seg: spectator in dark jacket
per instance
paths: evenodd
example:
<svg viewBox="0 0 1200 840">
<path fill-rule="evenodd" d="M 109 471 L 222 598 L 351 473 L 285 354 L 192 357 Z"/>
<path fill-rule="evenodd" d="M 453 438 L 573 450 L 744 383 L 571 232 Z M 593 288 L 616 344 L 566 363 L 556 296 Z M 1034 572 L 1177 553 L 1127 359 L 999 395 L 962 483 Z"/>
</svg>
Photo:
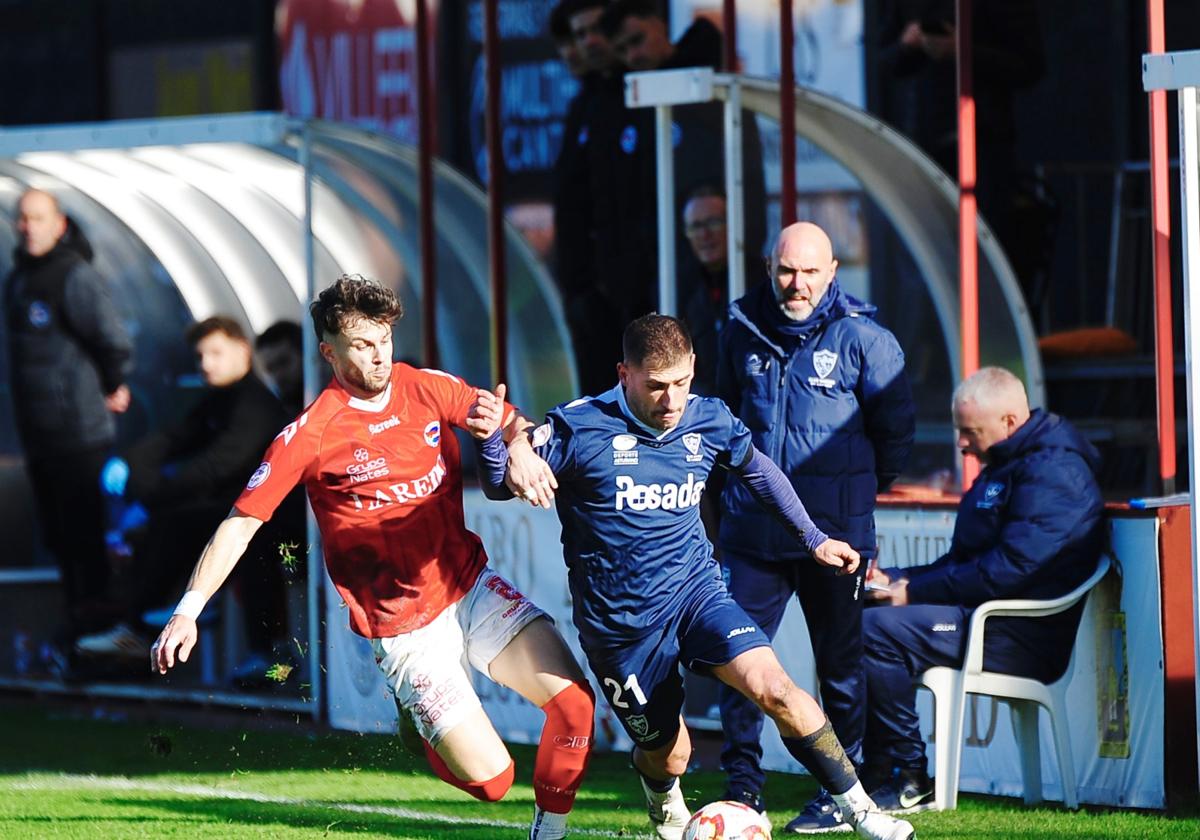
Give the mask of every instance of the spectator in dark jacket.
<svg viewBox="0 0 1200 840">
<path fill-rule="evenodd" d="M 771 279 L 732 305 L 729 323 L 723 333 L 717 392 L 752 431 L 754 444 L 786 473 L 819 528 L 854 547 L 865 559 L 877 556 L 873 515 L 877 493 L 887 488 L 900 473 L 913 442 L 915 419 L 902 352 L 892 334 L 869 318 L 875 308 L 843 293 L 836 281 L 837 265 L 828 236 L 814 224 L 801 222 L 782 230 L 771 257 Z M 745 484 L 732 476 L 723 496 L 720 541 L 732 595 L 773 639 L 792 594 L 801 602 L 811 638 L 823 704 L 848 755 L 859 764 L 865 720 L 865 681 L 862 662 L 862 577 L 819 573 L 770 516 L 760 512 Z M 761 808 L 761 714 L 728 692 L 722 692 L 721 705 L 725 744 L 721 759 L 729 778 L 727 795 Z M 830 820 L 837 809 L 823 793 L 797 819 L 803 821 Z"/>
<path fill-rule="evenodd" d="M 103 502 L 98 483 L 101 466 L 115 440 L 115 414 L 127 410 L 131 395 L 125 383 L 131 356 L 131 342 L 113 304 L 107 283 L 91 265 L 92 249 L 83 234 L 63 212 L 54 196 L 36 188 L 23 194 L 18 202 L 17 227 L 20 240 L 4 295 L 10 359 L 13 404 L 44 539 L 58 562 L 67 616 L 63 642 L 72 642 L 79 633 L 96 629 L 95 622 L 105 620 L 102 606 L 108 579 L 104 539 Z"/>
<path fill-rule="evenodd" d="M 658 248 L 656 218 L 659 199 L 672 201 L 672 212 L 679 212 L 688 193 L 700 183 L 724 183 L 723 132 L 723 107 L 715 102 L 672 108 L 672 128 L 674 148 L 675 196 L 657 196 L 654 108 L 625 109 L 622 91 L 618 109 L 611 112 L 602 131 L 589 140 L 595 265 L 598 281 L 618 309 L 612 328 L 613 338 L 603 346 L 611 348 L 610 371 L 621 358 L 618 339 L 623 325 L 657 308 Z M 721 68 L 722 54 L 721 33 L 707 19 L 697 19 L 674 44 L 668 38 L 666 24 L 656 3 L 643 0 L 617 0 L 605 10 L 600 23 L 625 69 L 638 71 L 701 67 Z M 754 116 L 744 113 L 742 134 L 746 215 L 745 249 L 750 253 L 762 253 L 765 236 L 765 187 L 761 145 Z M 685 254 L 687 246 L 681 235 L 670 246 Z"/>
<path fill-rule="evenodd" d="M 934 791 L 926 769 L 925 746 L 920 733 L 912 678 L 933 665 L 960 667 L 972 610 L 985 601 L 1000 598 L 1052 599 L 1073 590 L 1094 571 L 1105 544 L 1102 497 L 1097 483 L 1098 453 L 1066 420 L 1040 409 L 1030 410 L 1022 383 L 1006 369 L 984 367 L 957 387 L 951 404 L 960 449 L 983 462 L 984 469 L 961 500 L 949 551 L 932 564 L 906 569 L 874 570 L 867 579 L 873 588 L 868 597 L 897 608 L 868 610 L 863 618 L 869 702 L 865 750 L 869 782 L 889 810 L 913 810 L 932 806 Z M 1083 607 L 1082 602 L 1066 612 L 1043 618 L 1006 618 L 989 622 L 984 651 L 985 669 L 1053 682 L 1066 671 Z"/>
<path fill-rule="evenodd" d="M 577 371 L 583 393 L 597 394 L 611 387 L 619 352 L 620 322 L 616 303 L 598 270 L 593 192 L 593 166 L 603 170 L 608 161 L 593 158 L 592 148 L 614 146 L 620 113 L 624 110 L 621 73 L 610 43 L 598 25 L 609 0 L 564 0 L 555 9 L 550 21 L 552 34 L 569 68 L 571 47 L 583 65 L 579 91 L 571 101 L 564 122 L 561 148 L 554 170 L 555 274 L 572 336 Z M 568 29 L 564 34 L 561 29 L 563 19 Z"/>
<path fill-rule="evenodd" d="M 271 441 L 288 420 L 280 401 L 251 369 L 252 349 L 238 321 L 225 316 L 214 316 L 191 326 L 186 337 L 195 350 L 207 389 L 196 406 L 177 425 L 147 437 L 104 466 L 103 487 L 126 508 L 121 530 L 132 539 L 137 585 L 122 621 L 110 630 L 81 638 L 76 647 L 81 654 L 145 659 L 150 643 L 139 633 L 144 612 L 164 605 L 218 523 L 223 520 Z M 270 533 L 257 539 L 245 557 L 257 560 L 240 578 L 242 588 L 255 587 L 255 594 L 245 599 L 247 641 L 252 653 L 265 660 L 275 643 L 283 639 L 284 596 L 279 553 Z M 144 526 L 144 537 L 132 537 Z"/>
<path fill-rule="evenodd" d="M 716 376 L 719 354 L 719 335 L 727 321 L 729 307 L 728 294 L 728 258 L 727 203 L 724 190 L 713 184 L 700 184 L 689 193 L 682 212 L 682 227 L 691 252 L 679 263 L 677 291 L 682 315 L 690 330 L 696 357 L 692 392 L 705 396 L 716 396 Z M 767 273 L 760 253 L 744 253 L 744 282 L 747 290 L 757 285 Z"/>
</svg>

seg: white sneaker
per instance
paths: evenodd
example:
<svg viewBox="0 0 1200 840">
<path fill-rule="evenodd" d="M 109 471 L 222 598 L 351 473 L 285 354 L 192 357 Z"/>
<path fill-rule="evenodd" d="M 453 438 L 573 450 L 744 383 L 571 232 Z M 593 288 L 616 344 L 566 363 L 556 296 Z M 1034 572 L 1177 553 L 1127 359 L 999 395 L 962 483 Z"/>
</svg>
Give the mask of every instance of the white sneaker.
<svg viewBox="0 0 1200 840">
<path fill-rule="evenodd" d="M 566 837 L 567 815 L 545 811 L 535 805 L 535 813 L 531 827 L 528 840 L 561 840 Z"/>
<path fill-rule="evenodd" d="M 119 623 L 107 631 L 95 633 L 78 638 L 75 643 L 75 648 L 78 653 L 88 656 L 103 656 L 127 659 L 149 659 L 150 641 L 136 632 L 125 623 Z"/>
<path fill-rule="evenodd" d="M 912 825 L 906 821 L 881 812 L 859 782 L 852 789 L 842 794 L 833 794 L 833 799 L 841 809 L 843 816 L 859 836 L 871 840 L 911 840 L 916 836 Z"/>
<path fill-rule="evenodd" d="M 654 791 L 648 786 L 645 779 L 638 773 L 647 802 L 648 815 L 660 840 L 682 840 L 684 830 L 692 815 L 686 805 L 678 778 L 674 780 L 671 789 L 664 793 Z"/>
</svg>

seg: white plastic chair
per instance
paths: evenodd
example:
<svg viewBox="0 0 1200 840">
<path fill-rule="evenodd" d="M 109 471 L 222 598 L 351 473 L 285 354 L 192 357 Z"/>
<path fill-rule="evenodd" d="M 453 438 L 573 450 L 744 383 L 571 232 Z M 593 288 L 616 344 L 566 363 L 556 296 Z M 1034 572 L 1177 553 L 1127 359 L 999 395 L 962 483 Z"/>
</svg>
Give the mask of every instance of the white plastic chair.
<svg viewBox="0 0 1200 840">
<path fill-rule="evenodd" d="M 987 601 L 971 613 L 964 664 L 961 669 L 939 666 L 930 668 L 917 678 L 917 686 L 933 692 L 935 715 L 935 805 L 938 810 L 956 809 L 961 760 L 966 694 L 991 695 L 1010 705 L 1014 732 L 1020 751 L 1025 803 L 1030 804 L 1042 801 L 1042 787 L 1039 742 L 1039 706 L 1046 708 L 1050 718 L 1061 775 L 1064 805 L 1073 810 L 1079 806 L 1066 712 L 1066 691 L 1074 669 L 1074 649 L 1064 675 L 1050 686 L 1038 680 L 983 670 L 984 628 L 987 619 L 999 616 L 1041 617 L 1063 612 L 1077 603 L 1105 576 L 1111 565 L 1108 554 L 1102 556 L 1094 573 L 1072 592 L 1052 600 L 1011 599 Z"/>
</svg>

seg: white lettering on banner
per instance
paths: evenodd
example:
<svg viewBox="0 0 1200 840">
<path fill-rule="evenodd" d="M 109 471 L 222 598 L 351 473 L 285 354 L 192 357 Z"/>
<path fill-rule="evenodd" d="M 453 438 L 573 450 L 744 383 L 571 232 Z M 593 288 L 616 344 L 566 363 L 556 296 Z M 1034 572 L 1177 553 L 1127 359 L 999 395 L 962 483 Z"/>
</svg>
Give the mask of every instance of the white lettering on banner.
<svg viewBox="0 0 1200 840">
<path fill-rule="evenodd" d="M 307 411 L 298 418 L 285 426 L 281 432 L 275 438 L 283 437 L 285 446 L 289 444 L 296 434 L 299 429 L 306 425 L 308 417 Z"/>
<path fill-rule="evenodd" d="M 448 471 L 440 454 L 435 465 L 427 475 L 408 482 L 398 482 L 390 485 L 385 489 L 375 489 L 373 498 L 361 496 L 353 491 L 349 494 L 356 509 L 364 510 L 364 497 L 367 501 L 365 509 L 373 511 L 392 504 L 400 504 L 432 495 L 440 486 Z M 351 475 L 352 480 L 365 480 L 371 476 L 361 479 Z M 386 474 L 388 468 L 384 467 L 382 472 Z"/>
<path fill-rule="evenodd" d="M 636 483 L 631 476 L 616 476 L 616 510 L 623 510 L 626 506 L 634 511 L 651 510 L 671 510 L 692 507 L 699 504 L 705 485 L 703 481 L 696 482 L 693 474 L 689 472 L 687 482 L 679 484 L 670 483 L 642 485 Z"/>
</svg>

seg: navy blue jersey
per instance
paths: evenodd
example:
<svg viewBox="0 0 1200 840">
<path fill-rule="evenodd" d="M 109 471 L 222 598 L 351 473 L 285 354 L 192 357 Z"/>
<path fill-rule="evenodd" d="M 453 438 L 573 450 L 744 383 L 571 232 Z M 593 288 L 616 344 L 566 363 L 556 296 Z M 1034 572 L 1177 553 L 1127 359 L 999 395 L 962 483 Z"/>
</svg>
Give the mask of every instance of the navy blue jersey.
<svg viewBox="0 0 1200 840">
<path fill-rule="evenodd" d="M 534 448 L 557 475 L 556 507 L 562 524 L 562 540 L 574 605 L 575 624 L 584 638 L 638 637 L 650 628 L 663 628 L 676 615 L 696 585 L 720 575 L 700 518 L 699 503 L 713 466 L 742 466 L 753 452 L 750 432 L 719 399 L 691 395 L 678 425 L 665 433 L 645 427 L 629 412 L 621 385 L 599 396 L 577 400 L 550 411 L 547 423 L 533 431 Z"/>
</svg>

